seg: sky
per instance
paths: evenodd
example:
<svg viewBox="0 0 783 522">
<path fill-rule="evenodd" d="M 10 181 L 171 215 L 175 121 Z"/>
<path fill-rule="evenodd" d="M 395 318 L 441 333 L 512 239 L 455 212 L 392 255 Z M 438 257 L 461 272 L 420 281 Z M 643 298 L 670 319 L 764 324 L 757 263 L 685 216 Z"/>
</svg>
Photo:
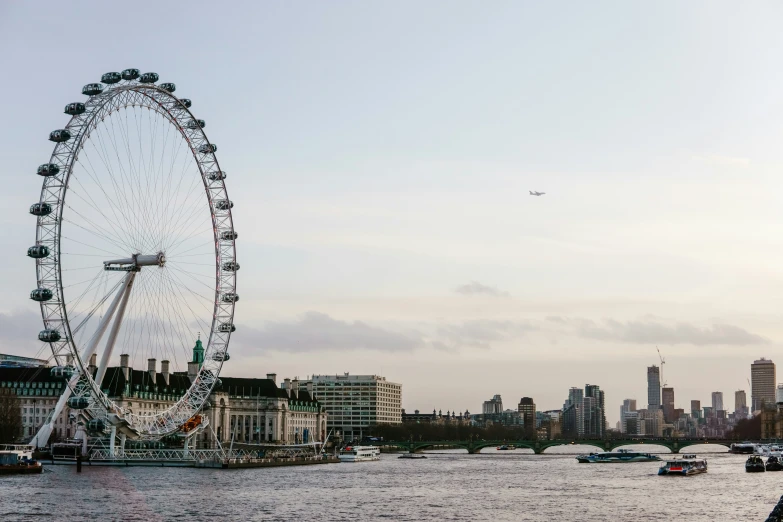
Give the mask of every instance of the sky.
<svg viewBox="0 0 783 522">
<path fill-rule="evenodd" d="M 35 223 L 26 210 L 38 197 L 41 179 L 33 172 L 52 152 L 47 133 L 68 123 L 61 107 L 82 98 L 81 87 L 108 72 L 133 67 L 158 73 L 194 102 L 193 112 L 208 122 L 207 135 L 219 148 L 239 239 L 237 328 L 223 375 L 250 377 L 276 372 L 279 378 L 333 373 L 378 374 L 403 385 L 404 409 L 480 412 L 482 402 L 500 393 L 508 408 L 530 395 L 540 410 L 560 408 L 570 387 L 598 383 L 606 393 L 608 421 L 615 424 L 623 398 L 646 402 L 646 366 L 659 363 L 656 345 L 666 359 L 663 380 L 675 389 L 675 405 L 687 409 L 691 398 L 709 404 L 711 391 L 722 391 L 728 405 L 737 389 L 747 389 L 751 362 L 762 355 L 783 364 L 783 211 L 780 206 L 783 129 L 783 34 L 779 29 L 783 6 L 772 1 L 740 6 L 730 2 L 373 2 L 165 2 L 151 9 L 116 2 L 100 6 L 80 2 L 0 2 L 2 94 L 0 221 L 5 267 L 0 273 L 0 352 L 39 355 L 40 314 L 28 295 L 35 284 L 35 269 L 25 252 L 35 239 Z"/>
</svg>

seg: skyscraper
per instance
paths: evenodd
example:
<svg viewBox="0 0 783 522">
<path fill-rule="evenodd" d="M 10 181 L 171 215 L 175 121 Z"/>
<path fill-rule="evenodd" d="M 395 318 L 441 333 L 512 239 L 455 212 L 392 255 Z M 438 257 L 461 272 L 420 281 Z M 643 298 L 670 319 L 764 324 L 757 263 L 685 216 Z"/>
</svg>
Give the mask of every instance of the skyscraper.
<svg viewBox="0 0 783 522">
<path fill-rule="evenodd" d="M 701 408 L 700 401 L 698 400 L 691 400 L 691 414 L 695 419 L 701 418 Z"/>
<path fill-rule="evenodd" d="M 760 410 L 762 402 L 774 404 L 775 400 L 776 374 L 775 369 L 775 365 L 772 361 L 762 357 L 761 359 L 754 361 L 751 367 L 751 393 L 752 411 Z"/>
<path fill-rule="evenodd" d="M 604 393 L 598 385 L 593 385 L 585 384 L 584 410 L 585 436 L 592 438 L 601 438 L 604 436 L 606 425 Z"/>
<path fill-rule="evenodd" d="M 502 399 L 500 394 L 495 394 L 493 398 L 487 401 L 484 401 L 482 408 L 482 413 L 485 415 L 498 414 L 503 412 L 503 408 Z"/>
<path fill-rule="evenodd" d="M 664 415 L 665 422 L 669 423 L 675 421 L 674 412 L 675 407 L 674 404 L 674 389 L 670 387 L 664 387 L 662 390 L 662 403 Z"/>
<path fill-rule="evenodd" d="M 734 411 L 736 420 L 748 418 L 748 411 L 746 397 L 746 392 L 743 390 L 739 390 L 735 392 L 735 407 Z"/>
<path fill-rule="evenodd" d="M 647 368 L 648 398 L 648 409 L 651 410 L 660 408 L 661 402 L 660 369 L 654 365 Z"/>
<path fill-rule="evenodd" d="M 626 419 L 631 417 L 630 413 L 634 411 L 634 419 L 636 418 L 636 399 L 625 399 L 621 408 L 621 412 L 619 424 L 621 433 L 627 433 L 627 426 Z M 633 434 L 636 434 L 636 430 L 634 428 Z M 636 425 L 634 420 L 633 425 Z"/>
<path fill-rule="evenodd" d="M 711 396 L 712 398 L 712 408 L 715 413 L 720 410 L 724 410 L 723 403 L 723 396 L 722 392 L 712 392 Z"/>
<path fill-rule="evenodd" d="M 522 397 L 518 404 L 518 413 L 522 416 L 524 425 L 526 429 L 528 428 L 535 427 L 536 421 L 536 406 L 533 399 L 529 397 Z"/>
</svg>

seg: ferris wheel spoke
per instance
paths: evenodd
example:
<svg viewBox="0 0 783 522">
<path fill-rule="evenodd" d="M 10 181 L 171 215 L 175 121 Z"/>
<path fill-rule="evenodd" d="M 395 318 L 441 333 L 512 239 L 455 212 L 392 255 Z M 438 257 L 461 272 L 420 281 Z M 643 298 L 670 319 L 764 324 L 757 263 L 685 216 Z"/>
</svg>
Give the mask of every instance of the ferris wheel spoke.
<svg viewBox="0 0 783 522">
<path fill-rule="evenodd" d="M 132 250 L 132 248 L 123 238 L 119 237 L 88 218 L 69 205 L 65 204 L 67 208 L 97 230 L 91 231 L 103 239 L 107 240 L 116 246 L 125 250 Z M 75 225 L 86 230 L 86 228 L 77 224 Z M 68 220 L 70 222 L 75 223 L 74 221 Z"/>
<path fill-rule="evenodd" d="M 94 201 L 88 192 L 86 192 L 87 196 L 86 198 L 72 188 L 71 190 L 76 196 L 93 209 L 104 219 L 106 224 L 111 227 L 113 236 L 124 244 L 128 244 L 128 238 L 126 233 L 121 230 L 119 222 L 115 222 L 104 213 Z M 81 188 L 81 183 L 74 176 L 74 180 Z"/>
<path fill-rule="evenodd" d="M 195 322 L 205 331 L 209 331 L 210 327 L 203 321 L 200 314 L 197 314 L 190 306 L 188 300 L 181 290 L 181 284 L 179 281 L 175 281 L 172 274 L 165 274 L 168 285 L 173 295 L 177 295 L 182 299 L 177 299 L 175 298 L 170 301 L 176 311 L 182 320 L 181 324 L 187 326 L 188 322 L 185 318 L 185 314 L 182 306 L 183 302 L 190 312 Z"/>
</svg>

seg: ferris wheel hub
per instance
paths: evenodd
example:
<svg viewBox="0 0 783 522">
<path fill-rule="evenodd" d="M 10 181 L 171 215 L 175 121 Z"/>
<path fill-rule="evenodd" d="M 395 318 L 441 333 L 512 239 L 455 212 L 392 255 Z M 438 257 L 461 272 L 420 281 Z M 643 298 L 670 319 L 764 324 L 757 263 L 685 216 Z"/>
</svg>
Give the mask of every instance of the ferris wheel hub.
<svg viewBox="0 0 783 522">
<path fill-rule="evenodd" d="M 104 261 L 104 270 L 111 271 L 137 271 L 144 266 L 154 266 L 156 265 L 161 267 L 165 265 L 166 259 L 165 255 L 162 251 L 151 255 L 133 254 L 130 258 L 126 258 Z"/>
</svg>

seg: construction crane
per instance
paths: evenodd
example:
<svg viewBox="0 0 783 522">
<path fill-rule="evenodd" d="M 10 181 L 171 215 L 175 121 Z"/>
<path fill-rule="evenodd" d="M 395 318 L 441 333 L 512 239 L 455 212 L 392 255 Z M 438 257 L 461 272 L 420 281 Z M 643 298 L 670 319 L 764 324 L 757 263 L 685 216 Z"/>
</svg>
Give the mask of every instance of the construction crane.
<svg viewBox="0 0 783 522">
<path fill-rule="evenodd" d="M 658 354 L 660 361 L 660 380 L 663 381 L 662 387 L 666 387 L 667 385 L 663 378 L 663 367 L 665 363 L 665 358 L 663 357 L 662 356 L 660 351 L 656 345 L 656 350 Z"/>
</svg>

